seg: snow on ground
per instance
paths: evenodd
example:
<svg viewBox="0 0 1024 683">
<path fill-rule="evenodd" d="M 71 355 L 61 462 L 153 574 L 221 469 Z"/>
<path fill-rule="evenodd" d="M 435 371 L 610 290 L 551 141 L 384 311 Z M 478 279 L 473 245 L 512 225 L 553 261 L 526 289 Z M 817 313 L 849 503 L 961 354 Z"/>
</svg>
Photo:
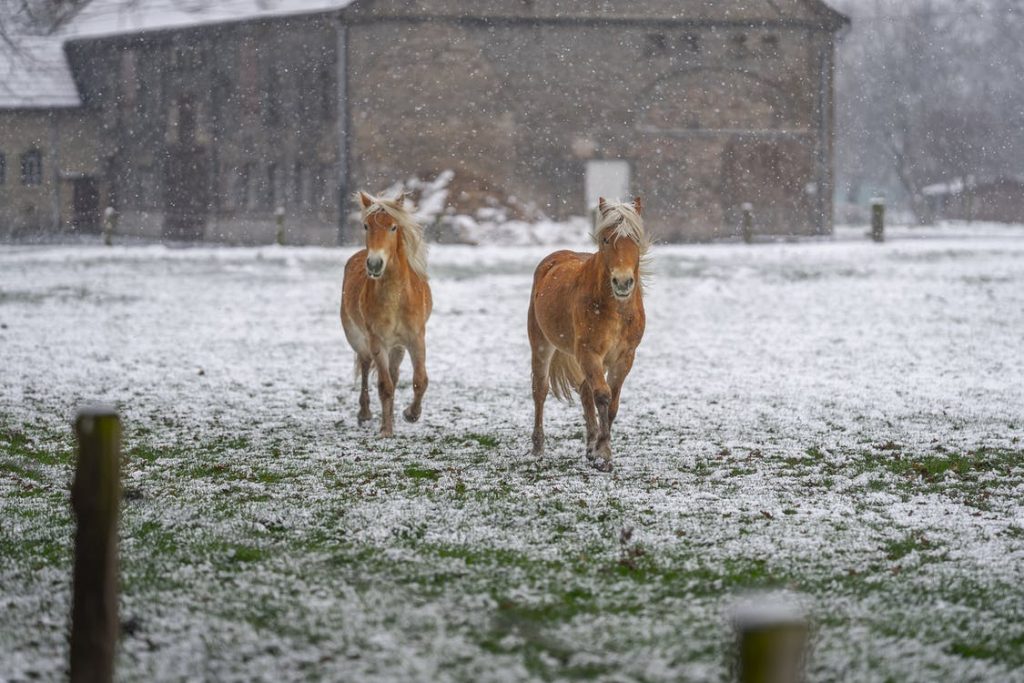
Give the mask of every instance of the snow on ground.
<svg viewBox="0 0 1024 683">
<path fill-rule="evenodd" d="M 421 424 L 396 423 L 397 437 L 385 443 L 356 425 L 357 391 L 336 311 L 346 249 L 0 246 L 0 669 L 9 680 L 59 678 L 65 666 L 71 529 L 67 490 L 72 462 L 69 427 L 76 405 L 98 398 L 120 406 L 125 427 L 120 674 L 124 680 L 206 680 L 495 681 L 553 679 L 718 681 L 728 676 L 729 610 L 752 589 L 772 589 L 805 606 L 814 622 L 811 680 L 1023 681 L 1024 653 L 1024 228 L 964 227 L 953 231 L 891 231 L 892 241 L 875 246 L 851 228 L 832 241 L 656 247 L 656 277 L 646 293 L 648 326 L 613 435 L 617 470 L 606 476 L 585 466 L 579 408 L 549 402 L 547 456 L 529 456 L 531 415 L 525 318 L 532 267 L 551 247 L 434 247 L 430 259 L 436 311 L 428 329 L 429 388 Z M 401 406 L 411 393 L 404 367 Z"/>
</svg>

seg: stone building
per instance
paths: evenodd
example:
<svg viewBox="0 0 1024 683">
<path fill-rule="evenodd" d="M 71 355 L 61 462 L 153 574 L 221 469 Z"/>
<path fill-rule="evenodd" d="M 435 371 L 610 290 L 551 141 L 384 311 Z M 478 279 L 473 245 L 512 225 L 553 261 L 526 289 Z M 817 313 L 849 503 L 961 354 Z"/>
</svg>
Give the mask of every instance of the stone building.
<svg viewBox="0 0 1024 683">
<path fill-rule="evenodd" d="M 355 188 L 381 189 L 410 176 L 430 177 L 449 169 L 455 171 L 454 205 L 476 192 L 533 203 L 553 218 L 585 214 L 598 195 L 644 194 L 651 227 L 663 239 L 700 239 L 737 233 L 740 205 L 751 202 L 760 233 L 828 234 L 832 220 L 832 78 L 835 35 L 847 20 L 817 0 L 638 0 L 631 2 L 580 0 L 227 0 L 219 3 L 177 0 L 94 0 L 50 37 L 63 45 L 81 106 L 72 111 L 96 136 L 54 141 L 63 150 L 94 145 L 96 196 L 119 209 L 122 224 L 147 235 L 265 242 L 274 234 L 274 210 L 282 206 L 293 240 L 326 244 L 347 236 L 348 196 Z"/>
</svg>

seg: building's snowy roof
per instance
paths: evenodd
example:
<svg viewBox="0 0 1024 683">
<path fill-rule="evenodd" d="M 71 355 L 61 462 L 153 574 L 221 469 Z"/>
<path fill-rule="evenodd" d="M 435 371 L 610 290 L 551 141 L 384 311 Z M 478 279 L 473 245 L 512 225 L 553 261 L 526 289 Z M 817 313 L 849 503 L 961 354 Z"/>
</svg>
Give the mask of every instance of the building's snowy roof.
<svg viewBox="0 0 1024 683">
<path fill-rule="evenodd" d="M 92 0 L 74 17 L 59 29 L 58 33 L 66 39 L 96 38 L 153 31 L 185 28 L 203 25 L 334 11 L 341 9 L 351 4 L 354 0 L 220 0 Z"/>
<path fill-rule="evenodd" d="M 22 109 L 68 107 L 80 106 L 81 102 L 64 49 L 64 42 L 75 39 L 96 38 L 161 30 L 188 28 L 194 26 L 334 11 L 347 7 L 354 0 L 190 0 L 92 0 L 82 10 L 65 22 L 51 35 L 45 36 L 19 32 L 0 42 L 0 109 Z"/>
<path fill-rule="evenodd" d="M 9 41 L 0 39 L 0 109 L 27 109 L 73 107 L 80 106 L 81 101 L 60 39 L 51 37 L 16 35 Z"/>
</svg>

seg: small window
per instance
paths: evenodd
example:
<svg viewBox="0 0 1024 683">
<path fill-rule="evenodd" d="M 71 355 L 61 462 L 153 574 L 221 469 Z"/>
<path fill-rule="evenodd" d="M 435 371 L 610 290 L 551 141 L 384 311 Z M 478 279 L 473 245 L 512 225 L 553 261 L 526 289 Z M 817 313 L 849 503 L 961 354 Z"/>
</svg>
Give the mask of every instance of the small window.
<svg viewBox="0 0 1024 683">
<path fill-rule="evenodd" d="M 747 36 L 743 34 L 734 34 L 730 40 L 730 47 L 733 58 L 746 58 L 749 54 L 749 48 L 747 38 Z"/>
<path fill-rule="evenodd" d="M 693 54 L 700 53 L 700 36 L 696 34 L 690 33 L 682 36 L 681 41 L 681 47 L 682 51 Z"/>
<path fill-rule="evenodd" d="M 653 33 L 646 36 L 646 41 L 645 56 L 649 57 L 666 54 L 668 50 L 668 44 L 665 34 L 659 33 Z"/>
<path fill-rule="evenodd" d="M 42 170 L 42 155 L 39 150 L 35 149 L 25 152 L 21 157 L 21 181 L 23 185 L 40 185 L 42 182 L 43 171 Z"/>
<path fill-rule="evenodd" d="M 5 184 L 6 180 L 6 157 L 4 153 L 0 152 L 0 185 Z"/>
</svg>

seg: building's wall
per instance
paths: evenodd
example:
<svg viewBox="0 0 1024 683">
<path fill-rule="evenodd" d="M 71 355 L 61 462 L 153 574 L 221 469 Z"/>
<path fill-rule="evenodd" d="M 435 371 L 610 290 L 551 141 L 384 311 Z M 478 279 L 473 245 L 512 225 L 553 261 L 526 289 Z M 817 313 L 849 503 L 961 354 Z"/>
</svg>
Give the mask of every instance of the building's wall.
<svg viewBox="0 0 1024 683">
<path fill-rule="evenodd" d="M 350 18 L 348 55 L 353 185 L 379 189 L 412 174 L 427 175 L 451 168 L 466 183 L 535 203 L 555 217 L 584 213 L 584 170 L 587 159 L 624 159 L 631 162 L 633 190 L 646 196 L 649 223 L 661 238 L 694 239 L 728 235 L 738 231 L 739 205 L 751 202 L 760 232 L 810 234 L 831 231 L 831 31 L 799 22 L 759 24 L 706 21 L 585 21 L 508 19 L 487 22 L 453 16 L 432 19 L 406 14 L 402 3 L 371 3 L 373 18 Z M 629 16 L 656 16 L 668 3 L 651 2 L 647 8 L 629 2 Z M 499 12 L 499 4 L 474 3 L 474 13 Z M 446 2 L 431 10 L 417 4 L 417 13 L 443 15 Z M 538 12 L 548 12 L 553 3 L 535 3 Z"/>
<path fill-rule="evenodd" d="M 4 159 L 3 181 L 0 185 L 0 237 L 73 230 L 73 183 L 75 178 L 90 177 L 99 181 L 100 170 L 95 163 L 97 156 L 95 123 L 79 109 L 48 110 L 0 110 L 0 152 Z M 41 158 L 41 172 L 39 184 L 25 184 L 22 178 L 22 156 L 32 150 L 38 150 Z"/>
<path fill-rule="evenodd" d="M 284 208 L 289 242 L 336 244 L 341 176 L 338 133 L 337 26 L 333 17 L 324 15 L 262 22 L 249 22 L 72 44 L 69 50 L 86 104 L 102 123 L 101 147 L 123 230 L 149 236 L 178 236 L 168 225 L 186 202 L 190 215 L 198 214 L 198 237 L 232 243 L 272 242 L 276 232 L 275 209 Z M 188 176 L 189 172 L 200 174 L 202 182 Z"/>
</svg>

